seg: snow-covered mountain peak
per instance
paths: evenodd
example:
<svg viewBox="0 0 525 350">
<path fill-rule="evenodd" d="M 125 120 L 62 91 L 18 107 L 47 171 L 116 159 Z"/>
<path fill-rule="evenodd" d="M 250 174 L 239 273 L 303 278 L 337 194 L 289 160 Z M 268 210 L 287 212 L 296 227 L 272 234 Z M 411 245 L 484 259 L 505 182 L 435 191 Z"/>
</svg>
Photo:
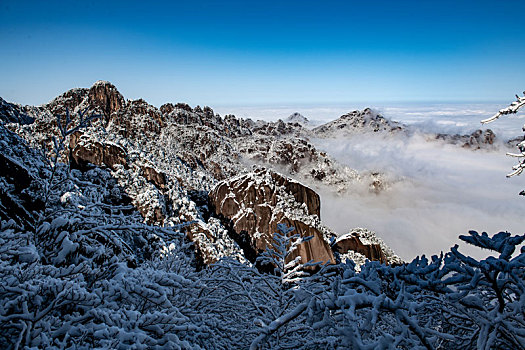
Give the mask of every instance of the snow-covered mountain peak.
<svg viewBox="0 0 525 350">
<path fill-rule="evenodd" d="M 332 136 L 353 134 L 367 132 L 394 132 L 406 129 L 404 125 L 386 118 L 377 112 L 369 108 L 367 108 L 361 111 L 357 110 L 348 113 L 335 120 L 314 128 L 313 132 L 316 136 L 323 137 L 330 137 Z"/>
<path fill-rule="evenodd" d="M 302 125 L 307 125 L 309 124 L 309 120 L 299 112 L 295 112 L 292 114 L 284 120 L 284 122 L 289 123 L 298 123 Z"/>
</svg>

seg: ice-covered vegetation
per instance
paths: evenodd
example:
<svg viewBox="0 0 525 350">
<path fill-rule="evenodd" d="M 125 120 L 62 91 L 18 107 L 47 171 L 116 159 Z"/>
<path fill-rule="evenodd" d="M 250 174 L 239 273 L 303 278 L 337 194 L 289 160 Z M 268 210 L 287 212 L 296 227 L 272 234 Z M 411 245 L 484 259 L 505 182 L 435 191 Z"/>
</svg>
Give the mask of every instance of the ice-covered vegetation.
<svg viewBox="0 0 525 350">
<path fill-rule="evenodd" d="M 486 119 L 482 121 L 483 124 L 492 122 L 498 119 L 503 115 L 513 114 L 517 113 L 519 109 L 525 107 L 525 91 L 523 97 L 516 95 L 517 101 L 513 102 L 507 107 L 497 112 L 493 117 Z M 525 168 L 525 141 L 521 140 L 516 146 L 518 149 L 519 153 L 513 153 L 509 152 L 507 155 L 513 157 L 518 158 L 518 163 L 512 169 L 513 171 L 506 176 L 510 177 L 521 174 Z M 519 193 L 525 196 L 525 189 Z M 525 133 L 525 124 L 522 129 Z"/>
<path fill-rule="evenodd" d="M 1 345 L 8 348 L 36 347 L 41 348 L 126 348 L 197 348 L 220 349 L 245 348 L 411 348 L 521 348 L 525 347 L 524 318 L 525 304 L 524 291 L 525 251 L 515 254 L 514 250 L 525 238 L 501 232 L 493 236 L 471 232 L 460 239 L 496 254 L 480 262 L 462 254 L 454 246 L 449 253 L 429 259 L 423 256 L 407 264 L 393 267 L 369 261 L 357 273 L 353 261 L 323 267 L 315 273 L 301 271 L 296 260 L 285 264 L 285 257 L 295 245 L 289 244 L 288 229 L 282 228 L 275 238 L 279 244 L 261 259 L 276 266 L 273 274 L 263 273 L 251 265 L 227 258 L 201 270 L 196 268 L 193 255 L 182 235 L 170 230 L 131 223 L 131 217 L 118 225 L 95 223 L 96 212 L 80 218 L 76 215 L 57 215 L 50 223 L 45 222 L 34 232 L 22 229 L 13 222 L 3 222 L 0 233 L 0 309 Z M 133 240 L 157 243 L 148 247 L 152 255 L 147 255 Z"/>
</svg>

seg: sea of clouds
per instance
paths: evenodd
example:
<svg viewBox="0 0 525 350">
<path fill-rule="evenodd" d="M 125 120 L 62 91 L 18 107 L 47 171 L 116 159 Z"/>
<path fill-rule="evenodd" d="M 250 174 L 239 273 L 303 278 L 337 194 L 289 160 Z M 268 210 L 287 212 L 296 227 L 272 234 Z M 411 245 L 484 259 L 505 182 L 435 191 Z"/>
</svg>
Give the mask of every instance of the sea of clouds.
<svg viewBox="0 0 525 350">
<path fill-rule="evenodd" d="M 343 194 L 337 194 L 329 189 L 317 187 L 322 203 L 322 221 L 341 235 L 355 227 L 363 227 L 373 230 L 391 246 L 401 258 L 408 260 L 420 254 L 432 255 L 448 249 L 459 241 L 458 236 L 472 230 L 494 233 L 501 231 L 523 234 L 525 230 L 525 197 L 517 195 L 525 186 L 525 175 L 506 179 L 506 175 L 517 160 L 504 155 L 509 149 L 502 145 L 490 150 L 473 150 L 454 145 L 428 140 L 424 132 L 466 134 L 481 128 L 480 121 L 491 116 L 506 105 L 488 104 L 405 104 L 371 106 L 385 117 L 407 124 L 416 131 L 411 136 L 367 134 L 333 139 L 310 139 L 318 148 L 327 152 L 340 162 L 360 171 L 378 171 L 384 173 L 390 185 L 388 189 L 378 194 L 365 190 L 359 185 Z M 247 107 L 228 112 L 243 117 L 267 120 L 284 119 L 296 110 L 318 124 L 335 119 L 349 111 L 366 107 L 359 105 L 355 107 L 348 106 L 299 108 L 294 106 L 273 108 Z M 525 112 L 514 116 L 504 116 L 499 120 L 486 126 L 494 130 L 500 141 L 523 135 L 521 128 L 525 120 Z M 460 243 L 461 250 L 480 258 L 487 254 Z"/>
<path fill-rule="evenodd" d="M 377 232 L 403 259 L 410 259 L 419 254 L 435 254 L 447 250 L 458 241 L 458 235 L 465 234 L 470 230 L 485 231 L 492 233 L 507 230 L 514 233 L 524 233 L 524 223 L 525 199 L 517 194 L 525 187 L 524 177 L 505 178 L 505 174 L 509 172 L 515 160 L 505 156 L 505 151 L 475 151 L 439 142 L 430 142 L 420 134 L 405 138 L 397 136 L 383 138 L 377 135 L 364 135 L 348 139 L 335 139 L 313 140 L 317 147 L 328 152 L 339 161 L 353 168 L 363 171 L 371 170 L 385 173 L 390 184 L 388 189 L 377 194 L 365 191 L 357 187 L 340 196 L 326 189 L 319 189 L 322 201 L 322 221 L 339 233 L 347 232 L 351 227 L 365 227 Z M 468 253 L 480 257 L 486 253 L 466 248 Z"/>
</svg>

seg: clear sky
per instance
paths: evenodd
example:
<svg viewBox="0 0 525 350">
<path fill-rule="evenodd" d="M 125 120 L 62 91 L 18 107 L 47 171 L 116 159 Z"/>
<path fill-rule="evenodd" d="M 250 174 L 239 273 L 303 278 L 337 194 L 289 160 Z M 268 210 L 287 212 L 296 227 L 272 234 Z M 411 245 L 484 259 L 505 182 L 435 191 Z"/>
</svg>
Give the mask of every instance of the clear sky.
<svg viewBox="0 0 525 350">
<path fill-rule="evenodd" d="M 232 105 L 302 103 L 327 103 L 361 101 L 508 101 L 525 89 L 525 1 L 307 1 L 114 1 L 44 1 L 0 0 L 0 96 L 7 100 L 24 104 L 42 104 L 72 87 L 89 87 L 97 80 L 109 80 L 128 98 L 143 98 L 157 106 L 163 103 L 184 101 L 193 105 Z"/>
</svg>

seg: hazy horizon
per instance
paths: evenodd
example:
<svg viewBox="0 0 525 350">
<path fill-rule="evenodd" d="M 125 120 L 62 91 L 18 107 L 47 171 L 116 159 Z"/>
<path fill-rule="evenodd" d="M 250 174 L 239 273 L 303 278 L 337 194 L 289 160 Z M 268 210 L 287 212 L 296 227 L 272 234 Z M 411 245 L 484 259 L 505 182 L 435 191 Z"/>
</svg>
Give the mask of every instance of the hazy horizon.
<svg viewBox="0 0 525 350">
<path fill-rule="evenodd" d="M 520 90 L 506 98 L 494 99 L 442 99 L 414 100 L 407 99 L 401 100 L 384 100 L 380 99 L 358 100 L 350 98 L 345 100 L 327 101 L 317 101 L 313 100 L 307 101 L 274 101 L 243 103 L 233 101 L 225 102 L 220 101 L 212 103 L 205 100 L 199 102 L 193 103 L 175 96 L 168 98 L 164 101 L 154 103 L 146 97 L 151 93 L 146 89 L 134 96 L 129 96 L 121 86 L 113 81 L 104 79 L 96 79 L 81 86 L 72 84 L 63 90 L 50 93 L 48 89 L 42 89 L 50 97 L 42 97 L 39 101 L 34 101 L 30 99 L 10 99 L 3 95 L 0 95 L 5 101 L 25 106 L 41 106 L 49 103 L 59 96 L 70 90 L 81 88 L 89 88 L 99 81 L 107 82 L 114 85 L 124 98 L 130 100 L 143 99 L 148 103 L 158 108 L 167 103 L 188 103 L 191 107 L 202 106 L 208 106 L 217 111 L 222 111 L 221 116 L 228 114 L 227 109 L 251 108 L 255 109 L 276 108 L 318 108 L 327 107 L 334 108 L 345 107 L 361 109 L 376 106 L 396 106 L 400 105 L 405 106 L 409 105 L 416 106 L 448 105 L 461 104 L 467 105 L 472 104 L 484 104 L 504 107 L 515 99 L 515 94 L 520 94 Z"/>
<path fill-rule="evenodd" d="M 459 133 L 466 134 L 478 129 L 491 128 L 497 135 L 508 139 L 522 135 L 520 131 L 525 120 L 525 111 L 521 111 L 514 115 L 508 116 L 488 125 L 481 125 L 480 121 L 493 115 L 499 110 L 510 104 L 514 100 L 510 98 L 506 101 L 486 101 L 482 102 L 472 101 L 369 101 L 288 103 L 240 104 L 224 104 L 208 105 L 203 103 L 190 106 L 208 106 L 221 116 L 232 114 L 238 118 L 269 121 L 284 120 L 292 114 L 297 112 L 308 118 L 312 126 L 319 125 L 334 120 L 351 111 L 369 108 L 375 110 L 387 119 L 403 123 L 424 132 L 445 133 L 454 134 Z M 173 100 L 165 103 L 187 103 L 183 101 Z M 7 102 L 29 105 L 14 101 L 7 100 Z M 45 103 L 51 102 L 59 94 Z M 129 99 L 124 93 L 124 98 Z"/>
</svg>

